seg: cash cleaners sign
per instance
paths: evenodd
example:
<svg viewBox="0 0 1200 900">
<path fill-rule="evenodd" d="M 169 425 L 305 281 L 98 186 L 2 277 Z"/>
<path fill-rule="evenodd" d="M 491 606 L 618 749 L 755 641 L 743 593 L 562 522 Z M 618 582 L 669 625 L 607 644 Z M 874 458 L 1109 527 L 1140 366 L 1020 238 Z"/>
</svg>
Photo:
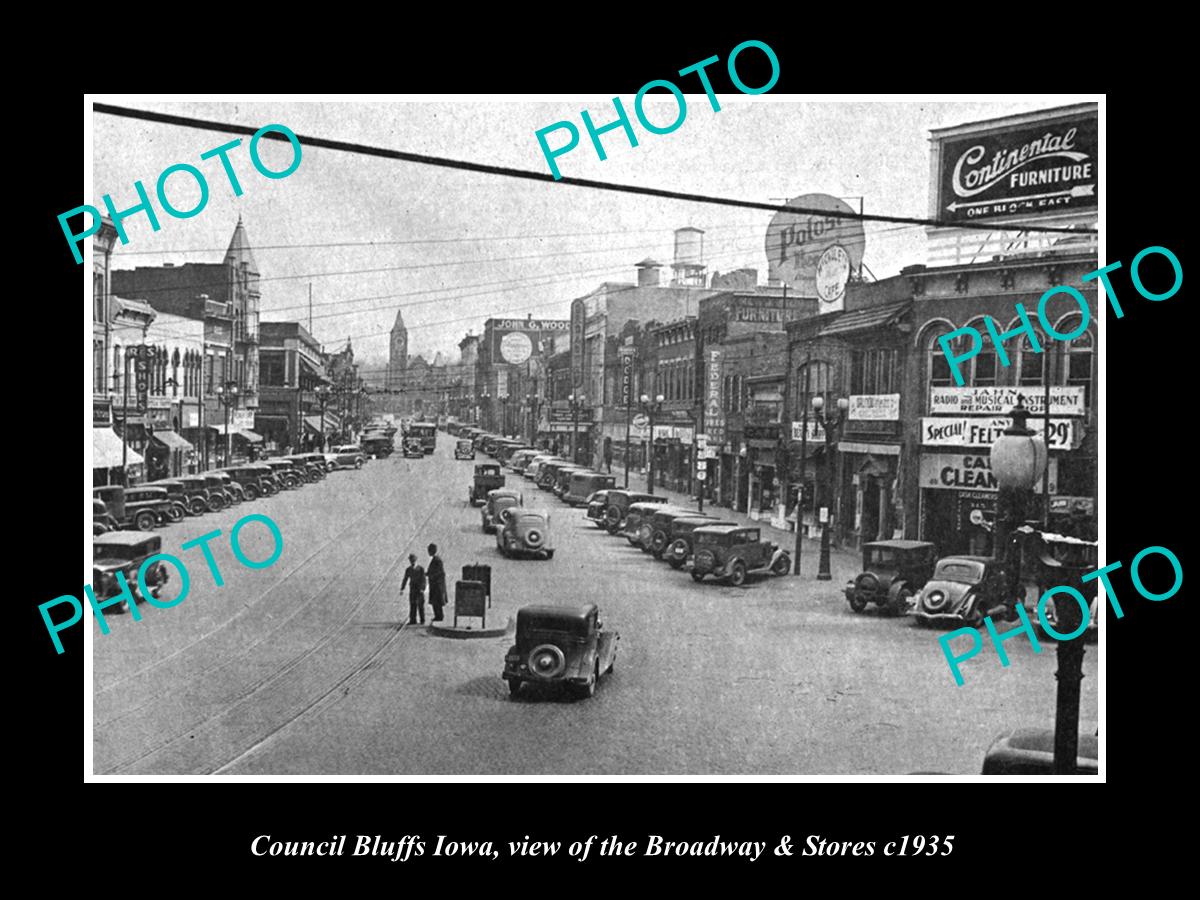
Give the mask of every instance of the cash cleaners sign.
<svg viewBox="0 0 1200 900">
<path fill-rule="evenodd" d="M 966 220 L 1003 215 L 1073 210 L 1097 205 L 1096 186 L 1099 178 L 1097 156 L 1097 112 L 1090 111 L 1002 130 L 942 138 L 940 158 L 938 217 L 947 220 Z"/>
<path fill-rule="evenodd" d="M 922 454 L 920 461 L 920 484 L 922 488 L 980 490 L 995 491 L 999 487 L 990 466 L 989 454 Z M 1051 458 L 1049 462 L 1050 493 L 1057 492 L 1057 459 Z M 1034 488 L 1040 493 L 1040 479 Z"/>
</svg>

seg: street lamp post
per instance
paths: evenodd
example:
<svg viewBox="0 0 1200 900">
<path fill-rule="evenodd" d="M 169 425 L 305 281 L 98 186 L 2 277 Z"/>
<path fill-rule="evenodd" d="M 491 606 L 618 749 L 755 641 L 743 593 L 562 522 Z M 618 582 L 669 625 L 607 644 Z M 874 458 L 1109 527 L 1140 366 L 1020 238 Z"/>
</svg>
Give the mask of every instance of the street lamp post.
<svg viewBox="0 0 1200 900">
<path fill-rule="evenodd" d="M 573 393 L 568 396 L 569 405 L 572 413 L 572 425 L 571 458 L 573 463 L 578 464 L 578 458 L 577 439 L 579 415 L 580 412 L 586 402 L 586 396 L 582 394 L 577 395 Z"/>
<path fill-rule="evenodd" d="M 230 407 L 236 405 L 239 389 L 236 381 L 228 381 L 222 386 L 217 386 L 216 393 L 219 401 L 224 408 L 224 425 L 225 449 L 224 464 L 227 466 L 231 464 L 231 438 L 229 426 Z"/>
<path fill-rule="evenodd" d="M 1021 601 L 1021 528 L 1028 513 L 1033 487 L 1047 469 L 1048 449 L 1046 442 L 1025 425 L 1028 417 L 1023 396 L 1019 395 L 1017 405 L 1010 413 L 1011 424 L 991 447 L 990 464 L 998 485 L 994 555 L 1003 561 L 1006 585 L 1005 600 L 1014 614 Z M 1075 774 L 1077 761 L 1080 688 L 1085 648 L 1081 639 L 1077 637 L 1057 643 L 1057 680 L 1054 753 L 1054 774 Z M 1076 603 L 1068 602 L 1056 607 L 1060 617 L 1055 628 L 1063 634 L 1073 634 L 1082 623 L 1083 612 Z M 1048 495 L 1042 501 L 1048 504 Z"/>
<path fill-rule="evenodd" d="M 832 579 L 830 556 L 830 531 L 834 516 L 834 437 L 834 433 L 844 420 L 849 404 L 846 398 L 837 399 L 837 413 L 825 413 L 824 408 L 824 397 L 817 396 L 812 399 L 814 417 L 824 430 L 826 445 L 825 464 L 827 468 L 826 479 L 826 501 L 829 505 L 827 512 L 827 520 L 823 524 L 817 580 L 827 581 Z"/>
<path fill-rule="evenodd" d="M 647 445 L 648 467 L 648 482 L 647 493 L 654 495 L 654 422 L 656 414 L 661 412 L 665 398 L 661 393 L 655 397 L 653 403 L 648 395 L 643 394 L 640 399 L 641 411 L 648 416 L 648 438 Z"/>
</svg>

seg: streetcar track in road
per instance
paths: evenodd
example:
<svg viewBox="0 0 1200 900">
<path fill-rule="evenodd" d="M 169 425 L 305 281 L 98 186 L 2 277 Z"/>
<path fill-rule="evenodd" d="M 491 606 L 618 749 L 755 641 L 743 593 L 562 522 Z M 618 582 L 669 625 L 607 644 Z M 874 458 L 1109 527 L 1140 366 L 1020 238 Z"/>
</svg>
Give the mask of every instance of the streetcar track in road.
<svg viewBox="0 0 1200 900">
<path fill-rule="evenodd" d="M 282 584 L 343 536 L 347 532 L 372 515 L 385 503 L 390 502 L 403 483 L 394 486 L 392 492 L 354 519 L 286 573 L 253 604 L 244 603 L 241 611 L 190 642 L 176 649 L 166 656 L 152 662 L 99 690 L 95 691 L 93 697 L 97 699 L 132 680 L 165 664 L 233 624 L 247 612 L 260 604 L 277 586 Z M 327 478 L 320 483 L 329 483 Z"/>
<path fill-rule="evenodd" d="M 175 734 L 132 758 L 121 761 L 97 774 L 118 774 L 176 744 L 194 739 L 195 735 L 211 728 L 213 724 L 266 688 L 326 647 L 350 628 L 354 614 L 371 602 L 380 589 L 394 573 L 404 558 L 402 551 L 377 582 L 336 626 L 323 632 L 319 640 L 297 656 L 293 656 L 272 670 L 230 701 L 224 703 L 208 716 L 181 729 L 175 729 Z M 390 635 L 364 659 L 356 663 L 337 679 L 333 685 L 270 733 L 275 733 L 303 715 L 323 698 L 336 691 L 337 687 L 371 664 L 401 633 L 403 627 Z M 414 530 L 413 536 L 403 547 L 407 549 L 444 504 L 443 500 L 435 504 L 429 513 Z M 353 558 L 357 558 L 370 550 L 372 545 L 364 543 Z M 376 537 L 381 536 L 386 529 L 382 529 Z M 246 656 L 243 650 L 237 657 Z"/>
</svg>

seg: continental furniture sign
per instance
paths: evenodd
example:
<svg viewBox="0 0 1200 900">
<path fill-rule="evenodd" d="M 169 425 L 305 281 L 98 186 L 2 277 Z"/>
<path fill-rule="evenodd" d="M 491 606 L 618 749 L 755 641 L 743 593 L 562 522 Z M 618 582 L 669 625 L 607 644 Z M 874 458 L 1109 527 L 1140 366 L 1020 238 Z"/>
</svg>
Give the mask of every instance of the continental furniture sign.
<svg viewBox="0 0 1200 900">
<path fill-rule="evenodd" d="M 941 148 L 938 181 L 938 216 L 944 220 L 963 221 L 986 217 L 1068 211 L 1097 206 L 1098 162 L 1098 122 L 1095 110 L 989 132 L 945 138 Z"/>
<path fill-rule="evenodd" d="M 929 413 L 937 414 L 988 415 L 1006 415 L 1017 405 L 1019 396 L 1031 414 L 1041 414 L 1044 409 L 1044 388 L 1033 386 L 1028 388 L 1008 387 L 933 387 L 930 391 Z M 1050 415 L 1081 416 L 1086 414 L 1085 389 L 1080 386 L 1052 386 L 1050 390 Z"/>
</svg>

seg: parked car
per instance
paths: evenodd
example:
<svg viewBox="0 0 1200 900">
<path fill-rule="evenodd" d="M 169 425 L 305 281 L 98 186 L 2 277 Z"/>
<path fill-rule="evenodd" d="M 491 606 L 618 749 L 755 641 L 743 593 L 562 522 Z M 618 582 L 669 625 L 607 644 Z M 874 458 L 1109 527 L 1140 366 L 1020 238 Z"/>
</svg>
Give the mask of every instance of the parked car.
<svg viewBox="0 0 1200 900">
<path fill-rule="evenodd" d="M 519 474 L 522 474 L 531 460 L 543 452 L 533 448 L 522 448 L 511 455 L 507 462 L 511 470 Z"/>
<path fill-rule="evenodd" d="M 577 506 L 586 504 L 590 496 L 597 491 L 615 488 L 615 476 L 598 472 L 580 471 L 572 474 L 566 490 L 561 498 L 570 505 Z"/>
<path fill-rule="evenodd" d="M 933 573 L 937 557 L 937 547 L 929 542 L 903 540 L 886 540 L 863 544 L 863 571 L 844 587 L 844 594 L 852 610 L 861 614 L 871 603 L 885 607 L 895 615 L 906 614 L 917 592 L 928 582 Z"/>
<path fill-rule="evenodd" d="M 538 488 L 543 490 L 552 491 L 557 481 L 558 473 L 564 468 L 574 466 L 568 461 L 560 459 L 545 461 L 539 468 L 535 482 Z"/>
<path fill-rule="evenodd" d="M 209 492 L 211 511 L 218 511 L 231 506 L 234 502 L 232 494 L 226 488 L 225 481 L 213 472 L 205 472 L 200 475 L 204 480 Z"/>
<path fill-rule="evenodd" d="M 630 504 L 627 508 L 621 533 L 629 543 L 640 548 L 644 542 L 648 542 L 652 534 L 649 524 L 649 517 L 659 509 L 667 507 L 676 509 L 680 507 L 659 502 L 659 498 L 645 501 L 640 501 Z"/>
<path fill-rule="evenodd" d="M 231 477 L 229 473 L 222 470 L 214 470 L 204 473 L 210 488 L 218 488 L 224 492 L 229 505 L 242 502 L 246 499 L 242 486 Z"/>
<path fill-rule="evenodd" d="M 543 474 L 542 469 L 544 465 L 550 462 L 566 462 L 566 460 L 548 453 L 544 453 L 534 457 L 527 463 L 525 470 L 523 474 L 525 478 L 532 480 L 536 483 L 539 477 Z"/>
<path fill-rule="evenodd" d="M 692 534 L 695 549 L 691 577 L 698 582 L 710 575 L 736 586 L 744 584 L 748 576 L 758 574 L 788 575 L 792 566 L 789 554 L 775 543 L 762 540 L 760 528 L 735 525 L 716 525 L 696 528 Z"/>
<path fill-rule="evenodd" d="M 938 561 L 930 579 L 919 592 L 913 614 L 918 623 L 950 623 L 978 628 L 989 610 L 1000 605 L 1004 598 L 1006 580 L 1003 565 L 997 560 L 989 557 L 964 555 L 946 557 Z"/>
<path fill-rule="evenodd" d="M 598 527 L 603 529 L 606 525 L 605 518 L 605 511 L 607 507 L 607 499 L 610 489 L 596 490 L 587 498 L 586 505 L 585 517 Z"/>
<path fill-rule="evenodd" d="M 311 483 L 323 479 L 328 471 L 327 463 L 323 454 L 317 453 L 301 453 L 283 457 L 281 458 L 292 462 L 295 467 L 305 473 L 305 479 Z"/>
<path fill-rule="evenodd" d="M 667 502 L 666 497 L 625 489 L 615 489 L 609 491 L 606 496 L 607 506 L 604 513 L 605 526 L 610 534 L 617 534 L 624 530 L 628 512 L 632 504 L 637 503 L 663 504 Z"/>
<path fill-rule="evenodd" d="M 476 454 L 473 442 L 468 438 L 463 438 L 456 441 L 454 453 L 455 460 L 466 459 L 475 460 Z"/>
<path fill-rule="evenodd" d="M 124 529 L 151 530 L 161 523 L 170 521 L 170 499 L 165 489 L 140 486 L 126 487 L 115 485 L 93 488 L 93 497 L 104 502 L 112 522 L 111 530 Z"/>
<path fill-rule="evenodd" d="M 119 530 L 118 524 L 108 511 L 107 505 L 101 500 L 94 497 L 93 502 L 93 536 L 106 533 L 110 531 Z"/>
<path fill-rule="evenodd" d="M 673 521 L 679 518 L 691 518 L 704 516 L 699 511 L 673 507 L 669 505 L 663 505 L 650 514 L 646 522 L 650 531 L 649 537 L 642 545 L 643 551 L 651 553 L 655 558 L 661 560 L 666 549 L 670 543 L 670 531 Z M 715 517 L 709 517 L 713 519 L 713 525 L 717 521 Z"/>
<path fill-rule="evenodd" d="M 576 474 L 590 472 L 588 468 L 575 465 L 567 465 L 559 468 L 556 474 L 554 483 L 552 487 L 552 492 L 560 499 L 564 497 L 569 486 L 571 477 Z"/>
<path fill-rule="evenodd" d="M 509 464 L 513 456 L 518 452 L 535 449 L 524 442 L 519 440 L 506 439 L 497 443 L 496 452 L 497 460 L 503 464 Z"/>
<path fill-rule="evenodd" d="M 499 465 L 495 463 L 482 463 L 475 465 L 473 482 L 468 488 L 468 501 L 472 506 L 486 501 L 488 492 L 504 486 L 505 478 Z"/>
<path fill-rule="evenodd" d="M 137 578 L 138 571 L 146 559 L 162 552 L 162 540 L 160 536 L 140 531 L 117 530 L 93 537 L 93 567 L 92 590 L 98 602 L 121 594 L 121 587 L 117 579 L 117 572 L 121 572 L 136 601 L 141 593 Z M 156 561 L 145 571 L 144 580 L 152 595 L 156 598 L 161 588 L 169 579 L 169 573 L 162 561 Z M 121 609 L 128 609 L 127 601 L 121 604 Z"/>
<path fill-rule="evenodd" d="M 277 484 L 284 490 L 292 490 L 297 489 L 305 483 L 302 475 L 290 461 L 282 458 L 273 458 L 262 461 L 272 469 L 276 477 Z"/>
<path fill-rule="evenodd" d="M 483 437 L 481 444 L 482 448 L 486 454 L 494 458 L 497 454 L 498 443 L 503 440 L 503 437 L 495 434 L 488 434 Z"/>
<path fill-rule="evenodd" d="M 367 460 L 361 448 L 357 445 L 350 444 L 333 447 L 333 452 L 335 468 L 348 468 L 361 469 Z"/>
<path fill-rule="evenodd" d="M 523 506 L 523 495 L 518 491 L 511 488 L 499 488 L 488 492 L 481 513 L 481 522 L 482 530 L 486 533 L 495 533 L 498 527 L 506 520 L 506 516 L 511 508 Z"/>
<path fill-rule="evenodd" d="M 982 775 L 1054 775 L 1054 730 L 1045 728 L 1020 728 L 1006 731 L 998 736 L 986 753 L 982 769 Z M 1094 734 L 1080 734 L 1077 740 L 1076 775 L 1098 775 L 1098 736 Z"/>
<path fill-rule="evenodd" d="M 262 491 L 265 496 L 273 496 L 279 493 L 282 489 L 277 475 L 274 469 L 264 463 L 254 463 L 246 466 L 246 468 L 258 472 L 260 484 Z"/>
<path fill-rule="evenodd" d="M 424 447 L 420 438 L 414 437 L 405 437 L 402 442 L 404 458 L 422 458 L 426 455 Z"/>
<path fill-rule="evenodd" d="M 233 466 L 222 469 L 236 482 L 241 485 L 244 496 L 247 501 L 252 501 L 271 493 L 275 493 L 273 483 L 269 489 L 265 486 L 263 468 L 270 472 L 269 467 L 249 466 Z"/>
<path fill-rule="evenodd" d="M 224 508 L 225 504 L 223 494 L 214 500 L 207 481 L 202 475 L 189 475 L 176 478 L 184 488 L 189 510 L 193 515 L 201 515 L 207 512 L 213 512 Z"/>
<path fill-rule="evenodd" d="M 580 699 L 593 696 L 601 676 L 613 672 L 619 637 L 618 633 L 605 629 L 594 604 L 574 607 L 526 606 L 518 611 L 515 643 L 507 652 L 502 676 L 508 684 L 511 695 L 515 697 L 524 682 L 565 684 Z"/>
<path fill-rule="evenodd" d="M 553 558 L 555 552 L 552 539 L 549 512 L 542 510 L 529 510 L 522 507 L 511 507 L 506 519 L 496 532 L 497 548 L 504 556 L 523 555 L 539 555 L 548 560 Z"/>
<path fill-rule="evenodd" d="M 186 517 L 189 513 L 187 506 L 187 496 L 181 484 L 175 480 L 162 479 L 147 483 L 147 486 L 160 487 L 166 490 L 171 504 L 169 513 L 171 521 L 179 521 Z"/>
<path fill-rule="evenodd" d="M 696 516 L 679 516 L 670 521 L 670 529 L 667 546 L 659 558 L 665 559 L 674 568 L 683 569 L 693 554 L 693 532 L 698 528 L 713 525 L 735 525 L 739 523 L 723 520 L 717 517 L 705 515 Z"/>
</svg>

